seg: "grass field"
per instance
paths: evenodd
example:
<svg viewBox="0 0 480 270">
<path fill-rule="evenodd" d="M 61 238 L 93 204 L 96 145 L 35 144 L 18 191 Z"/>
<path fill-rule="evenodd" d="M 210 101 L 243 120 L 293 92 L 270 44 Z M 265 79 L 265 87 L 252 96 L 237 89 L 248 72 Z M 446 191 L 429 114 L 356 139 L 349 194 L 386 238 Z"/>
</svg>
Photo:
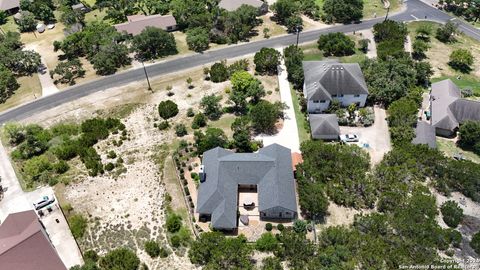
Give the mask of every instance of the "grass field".
<svg viewBox="0 0 480 270">
<path fill-rule="evenodd" d="M 0 111 L 4 111 L 27 102 L 35 99 L 41 97 L 41 91 L 42 91 L 40 82 L 37 74 L 33 74 L 35 75 L 17 78 L 18 83 L 20 84 L 20 88 L 4 103 L 0 103 Z"/>
<path fill-rule="evenodd" d="M 476 95 L 480 95 L 480 43 L 477 41 L 463 34 L 457 34 L 457 42 L 446 44 L 439 41 L 434 37 L 434 33 L 439 26 L 439 24 L 431 22 L 413 22 L 408 24 L 408 27 L 411 37 L 414 37 L 416 29 L 422 25 L 429 25 L 432 27 L 433 31 L 430 44 L 431 48 L 426 52 L 427 60 L 432 66 L 435 73 L 432 79 L 433 82 L 439 81 L 445 79 L 451 79 L 461 88 L 471 88 Z M 470 51 L 475 58 L 475 62 L 470 73 L 466 74 L 453 70 L 448 64 L 449 60 L 449 55 L 456 49 L 466 49 Z"/>
<path fill-rule="evenodd" d="M 299 136 L 300 143 L 301 143 L 310 139 L 310 135 L 308 131 L 308 128 L 309 124 L 306 120 L 304 115 L 301 111 L 298 96 L 295 90 L 291 87 L 291 92 L 296 121 L 297 121 L 297 125 Z"/>
<path fill-rule="evenodd" d="M 380 0 L 364 0 L 363 3 L 364 1 L 363 17 L 369 19 L 367 18 L 371 18 L 378 17 L 385 16 L 387 11 L 384 7 L 383 2 Z M 399 10 L 400 8 L 400 0 L 390 0 L 391 5 L 390 8 L 390 13 L 395 12 Z M 321 8 L 322 8 L 324 1 L 325 0 L 316 0 L 317 5 Z"/>
<path fill-rule="evenodd" d="M 365 54 L 356 48 L 355 49 L 355 54 L 349 56 L 339 57 L 325 57 L 320 49 L 319 50 L 316 42 L 299 46 L 303 49 L 304 55 L 304 61 L 317 61 L 329 59 L 337 59 L 343 63 L 357 63 L 361 62 L 367 58 Z M 361 38 L 356 35 L 349 35 L 353 40 L 357 41 Z"/>
<path fill-rule="evenodd" d="M 437 138 L 437 145 L 439 150 L 443 152 L 446 156 L 452 157 L 456 154 L 460 153 L 461 154 L 467 159 L 472 161 L 476 163 L 480 163 L 480 157 L 474 153 L 472 152 L 463 150 L 456 145 L 454 141 L 449 139 L 438 137 Z"/>
</svg>

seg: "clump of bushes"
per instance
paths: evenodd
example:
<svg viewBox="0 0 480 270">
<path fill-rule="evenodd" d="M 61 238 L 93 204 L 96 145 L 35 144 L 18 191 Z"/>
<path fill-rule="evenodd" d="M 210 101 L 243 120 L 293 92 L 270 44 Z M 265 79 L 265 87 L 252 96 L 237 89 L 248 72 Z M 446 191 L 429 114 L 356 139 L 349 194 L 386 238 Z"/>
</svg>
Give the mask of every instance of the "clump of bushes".
<svg viewBox="0 0 480 270">
<path fill-rule="evenodd" d="M 81 239 L 84 235 L 86 231 L 87 227 L 87 219 L 81 215 L 80 214 L 71 215 L 68 219 L 71 231 L 73 236 L 77 239 Z"/>
<path fill-rule="evenodd" d="M 152 240 L 145 242 L 145 243 L 144 247 L 147 254 L 152 258 L 158 257 L 160 254 L 160 248 L 159 244 L 155 241 L 153 240 Z"/>
</svg>

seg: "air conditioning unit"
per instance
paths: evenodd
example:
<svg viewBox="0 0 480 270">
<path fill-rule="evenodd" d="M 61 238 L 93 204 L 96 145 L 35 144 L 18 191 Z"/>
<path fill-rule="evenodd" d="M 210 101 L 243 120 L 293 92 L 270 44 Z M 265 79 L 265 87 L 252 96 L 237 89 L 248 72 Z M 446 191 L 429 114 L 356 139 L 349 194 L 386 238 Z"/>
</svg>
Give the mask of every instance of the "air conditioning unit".
<svg viewBox="0 0 480 270">
<path fill-rule="evenodd" d="M 200 181 L 201 183 L 205 182 L 206 178 L 206 174 L 204 170 L 204 165 L 201 165 L 199 169 L 199 175 Z"/>
</svg>

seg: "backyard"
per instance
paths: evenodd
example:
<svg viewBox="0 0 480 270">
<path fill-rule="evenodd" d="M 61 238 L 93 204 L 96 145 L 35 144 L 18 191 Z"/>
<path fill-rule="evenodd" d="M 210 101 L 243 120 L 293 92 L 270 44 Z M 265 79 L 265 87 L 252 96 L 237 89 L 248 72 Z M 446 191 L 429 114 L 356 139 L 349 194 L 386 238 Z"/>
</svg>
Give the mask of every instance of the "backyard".
<svg viewBox="0 0 480 270">
<path fill-rule="evenodd" d="M 364 18 L 371 18 L 385 16 L 387 11 L 384 7 L 383 1 L 381 0 L 364 0 L 364 7 L 363 12 Z M 400 5 L 401 0 L 390 0 L 390 12 L 396 12 L 400 10 L 401 4 Z M 317 5 L 321 7 L 323 6 L 324 0 L 316 0 Z"/>
</svg>

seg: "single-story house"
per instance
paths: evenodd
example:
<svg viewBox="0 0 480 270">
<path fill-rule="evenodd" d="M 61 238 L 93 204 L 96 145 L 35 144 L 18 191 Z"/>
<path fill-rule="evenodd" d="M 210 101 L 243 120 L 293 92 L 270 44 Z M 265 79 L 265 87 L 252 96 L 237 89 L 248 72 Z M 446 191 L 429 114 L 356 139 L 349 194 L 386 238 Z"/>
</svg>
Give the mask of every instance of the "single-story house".
<svg viewBox="0 0 480 270">
<path fill-rule="evenodd" d="M 265 1 L 257 0 L 221 0 L 219 3 L 219 7 L 231 12 L 231 11 L 235 11 L 240 7 L 243 5 L 247 5 L 252 6 L 258 9 L 260 15 L 268 12 L 268 5 Z"/>
<path fill-rule="evenodd" d="M 126 32 L 132 35 L 137 35 L 141 33 L 146 27 L 154 27 L 162 29 L 168 31 L 173 31 L 177 29 L 177 24 L 175 18 L 171 15 L 152 15 L 148 16 L 142 15 L 134 15 L 130 16 L 127 16 L 128 22 L 114 25 L 118 32 Z"/>
<path fill-rule="evenodd" d="M 309 121 L 311 129 L 311 135 L 313 139 L 330 140 L 338 140 L 340 135 L 340 130 L 337 115 L 333 114 L 309 114 Z"/>
<path fill-rule="evenodd" d="M 413 144 L 423 144 L 427 145 L 432 149 L 437 147 L 436 142 L 436 140 L 435 127 L 434 127 L 428 123 L 423 121 L 418 121 L 415 130 L 415 136 L 413 140 L 412 141 Z"/>
<path fill-rule="evenodd" d="M 307 100 L 307 109 L 308 113 L 320 113 L 326 110 L 330 105 L 333 100 L 339 101 L 342 106 L 346 107 L 354 103 L 359 107 L 364 107 L 369 93 L 363 74 L 358 63 L 353 63 L 347 64 L 334 61 L 303 61 L 304 77 L 304 95 Z"/>
<path fill-rule="evenodd" d="M 0 0 L 0 10 L 6 11 L 7 12 L 11 14 L 18 12 L 20 5 L 20 0 Z"/>
<path fill-rule="evenodd" d="M 454 135 L 462 123 L 468 120 L 473 120 L 480 121 L 480 102 L 464 99 L 459 88 L 449 79 L 434 83 L 433 83 L 430 95 L 431 123 L 435 130 L 437 135 L 449 137 Z"/>
<path fill-rule="evenodd" d="M 33 210 L 21 212 L 9 214 L 0 227 L 0 269 L 37 270 L 67 270 L 50 240 L 48 235 L 45 230 L 43 225 Z"/>
<path fill-rule="evenodd" d="M 79 3 L 71 6 L 72 10 L 76 11 L 87 12 L 89 11 L 89 7 L 88 9 L 83 3 Z"/>
<path fill-rule="evenodd" d="M 218 147 L 207 151 L 203 154 L 202 165 L 203 170 L 200 174 L 200 182 L 198 193 L 196 212 L 199 213 L 201 219 L 210 219 L 213 228 L 224 230 L 233 230 L 237 229 L 238 194 L 238 190 L 244 188 L 257 189 L 258 195 L 258 208 L 260 219 L 270 219 L 291 220 L 297 218 L 297 208 L 291 152 L 289 149 L 277 144 L 273 144 L 261 149 L 256 153 L 237 153 Z"/>
</svg>

